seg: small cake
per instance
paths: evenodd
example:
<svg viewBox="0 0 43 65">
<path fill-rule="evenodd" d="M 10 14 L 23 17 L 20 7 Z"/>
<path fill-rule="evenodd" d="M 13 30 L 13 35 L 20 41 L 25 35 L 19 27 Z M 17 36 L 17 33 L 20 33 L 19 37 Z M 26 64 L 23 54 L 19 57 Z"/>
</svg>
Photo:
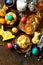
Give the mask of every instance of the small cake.
<svg viewBox="0 0 43 65">
<path fill-rule="evenodd" d="M 20 47 L 21 48 L 25 49 L 29 46 L 27 45 L 30 45 L 30 38 L 24 35 L 22 35 L 18 37 L 17 42 L 17 43 Z"/>
<path fill-rule="evenodd" d="M 24 32 L 29 35 L 34 34 L 34 33 L 38 26 L 42 18 L 42 16 L 40 12 L 36 12 L 38 13 L 32 13 L 31 15 L 27 16 L 27 21 L 26 19 L 25 21 L 26 18 L 22 18 L 22 20 L 20 20 L 19 26 L 20 30 Z"/>
<path fill-rule="evenodd" d="M 12 25 L 16 22 L 17 18 L 16 14 L 12 12 L 8 12 L 10 13 L 7 13 L 5 17 L 6 23 L 8 25 Z"/>
<path fill-rule="evenodd" d="M 30 42 L 30 37 L 25 34 L 21 34 L 20 36 L 16 37 L 15 41 L 15 45 L 16 43 L 20 48 L 18 51 L 22 53 L 24 53 L 30 50 L 32 45 Z"/>
</svg>

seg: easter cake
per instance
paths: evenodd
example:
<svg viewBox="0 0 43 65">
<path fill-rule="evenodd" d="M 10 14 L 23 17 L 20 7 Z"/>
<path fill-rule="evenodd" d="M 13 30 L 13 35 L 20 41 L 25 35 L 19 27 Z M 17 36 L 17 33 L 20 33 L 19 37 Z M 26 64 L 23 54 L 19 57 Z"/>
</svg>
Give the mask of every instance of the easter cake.
<svg viewBox="0 0 43 65">
<path fill-rule="evenodd" d="M 31 49 L 32 43 L 29 42 L 31 41 L 30 37 L 23 33 L 20 34 L 15 38 L 14 43 L 18 45 L 20 49 L 18 50 L 16 50 L 20 53 L 25 53 Z"/>
</svg>

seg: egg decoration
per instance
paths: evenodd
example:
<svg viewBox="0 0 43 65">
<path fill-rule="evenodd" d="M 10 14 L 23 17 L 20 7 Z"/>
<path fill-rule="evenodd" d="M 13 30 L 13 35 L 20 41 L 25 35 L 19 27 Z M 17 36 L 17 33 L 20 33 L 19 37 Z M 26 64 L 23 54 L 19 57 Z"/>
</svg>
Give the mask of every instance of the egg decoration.
<svg viewBox="0 0 43 65">
<path fill-rule="evenodd" d="M 33 54 L 31 55 L 36 55 L 38 52 L 38 48 L 36 47 L 34 47 L 31 52 Z"/>
<path fill-rule="evenodd" d="M 11 21 L 14 19 L 13 15 L 11 14 L 10 13 L 7 17 L 8 20 Z"/>
<path fill-rule="evenodd" d="M 13 33 L 17 33 L 18 31 L 19 30 L 15 27 L 13 27 L 12 30 Z"/>
<path fill-rule="evenodd" d="M 21 19 L 22 24 L 23 23 L 26 23 L 27 19 L 26 16 L 23 16 Z"/>
<path fill-rule="evenodd" d="M 5 0 L 6 5 L 11 5 L 13 0 Z"/>
<path fill-rule="evenodd" d="M 16 51 L 17 50 L 19 49 L 19 45 L 18 44 L 14 44 L 13 47 Z"/>
<path fill-rule="evenodd" d="M 6 45 L 8 49 L 12 49 L 13 46 L 12 43 L 7 43 L 7 45 Z"/>
<path fill-rule="evenodd" d="M 4 18 L 0 18 L 0 24 L 5 24 L 6 22 Z"/>
<path fill-rule="evenodd" d="M 9 7 L 11 7 L 15 4 L 15 0 L 5 0 L 5 4 Z"/>
</svg>

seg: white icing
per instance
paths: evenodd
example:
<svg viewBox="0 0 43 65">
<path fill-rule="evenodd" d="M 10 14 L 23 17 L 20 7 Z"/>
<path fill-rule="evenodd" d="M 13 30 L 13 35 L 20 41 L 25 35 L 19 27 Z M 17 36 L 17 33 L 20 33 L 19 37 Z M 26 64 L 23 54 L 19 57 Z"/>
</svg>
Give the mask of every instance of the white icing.
<svg viewBox="0 0 43 65">
<path fill-rule="evenodd" d="M 17 4 L 17 10 L 20 12 L 22 12 L 26 10 L 27 4 L 29 9 L 31 11 L 33 11 L 35 9 L 35 5 L 42 0 L 17 0 L 16 6 Z"/>
<path fill-rule="evenodd" d="M 26 10 L 27 4 L 26 0 L 17 0 L 17 4 L 16 2 L 17 6 L 17 10 L 20 12 L 22 12 Z"/>
</svg>

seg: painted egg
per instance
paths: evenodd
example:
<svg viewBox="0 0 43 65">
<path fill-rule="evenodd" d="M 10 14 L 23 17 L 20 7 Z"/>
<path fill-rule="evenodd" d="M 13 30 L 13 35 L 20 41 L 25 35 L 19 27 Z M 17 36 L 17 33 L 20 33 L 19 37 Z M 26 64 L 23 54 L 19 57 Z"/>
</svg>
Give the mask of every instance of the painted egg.
<svg viewBox="0 0 43 65">
<path fill-rule="evenodd" d="M 15 50 L 18 50 L 19 48 L 18 44 L 14 44 L 13 47 Z"/>
<path fill-rule="evenodd" d="M 9 14 L 7 18 L 10 22 L 11 21 L 14 19 L 13 15 Z"/>
<path fill-rule="evenodd" d="M 8 49 L 12 49 L 13 46 L 12 43 L 7 43 L 7 45 L 6 45 Z"/>
<path fill-rule="evenodd" d="M 8 5 L 12 4 L 12 0 L 5 0 L 5 4 Z"/>
<path fill-rule="evenodd" d="M 38 48 L 36 47 L 34 47 L 31 52 L 34 56 L 35 55 L 38 53 Z"/>
</svg>

